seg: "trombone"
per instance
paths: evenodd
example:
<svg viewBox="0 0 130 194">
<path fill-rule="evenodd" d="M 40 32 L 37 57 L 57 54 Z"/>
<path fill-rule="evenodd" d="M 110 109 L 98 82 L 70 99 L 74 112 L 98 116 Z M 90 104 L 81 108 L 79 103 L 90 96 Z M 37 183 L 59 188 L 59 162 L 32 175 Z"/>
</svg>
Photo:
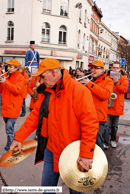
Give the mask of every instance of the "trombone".
<svg viewBox="0 0 130 194">
<path fill-rule="evenodd" d="M 77 81 L 80 80 L 84 79 L 94 74 L 95 73 L 90 73 L 92 74 L 89 74 L 80 78 L 76 79 Z"/>
</svg>

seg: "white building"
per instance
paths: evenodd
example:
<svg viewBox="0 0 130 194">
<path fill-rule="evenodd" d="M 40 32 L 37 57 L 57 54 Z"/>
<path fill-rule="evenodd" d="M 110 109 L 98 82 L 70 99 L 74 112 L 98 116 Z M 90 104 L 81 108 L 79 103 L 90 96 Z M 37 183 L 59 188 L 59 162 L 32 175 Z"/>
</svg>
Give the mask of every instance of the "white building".
<svg viewBox="0 0 130 194">
<path fill-rule="evenodd" d="M 101 60 L 105 65 L 105 69 L 109 69 L 109 65 L 113 63 L 113 62 L 117 60 L 117 53 L 118 39 L 117 35 L 113 32 L 102 22 L 100 22 L 99 38 L 98 45 L 98 60 Z"/>
<path fill-rule="evenodd" d="M 0 24 L 1 28 L 0 33 L 0 61 L 6 62 L 13 58 L 18 59 L 21 64 L 25 64 L 25 53 L 29 48 L 29 44 L 30 40 L 35 40 L 36 45 L 35 49 L 39 52 L 41 60 L 48 57 L 54 57 L 60 61 L 60 66 L 63 66 L 68 69 L 70 65 L 73 68 L 81 67 L 87 69 L 88 63 L 88 46 L 89 44 L 88 37 L 90 33 L 90 24 L 91 12 L 93 4 L 93 0 L 82 0 L 78 3 L 72 0 L 0 0 Z"/>
</svg>

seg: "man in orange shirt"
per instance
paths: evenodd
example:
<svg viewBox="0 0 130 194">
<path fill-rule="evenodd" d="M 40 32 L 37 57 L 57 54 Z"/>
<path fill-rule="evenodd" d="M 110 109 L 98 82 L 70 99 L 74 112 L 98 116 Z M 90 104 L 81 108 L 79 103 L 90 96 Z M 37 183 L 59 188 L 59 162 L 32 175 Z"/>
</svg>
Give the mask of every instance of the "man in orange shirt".
<svg viewBox="0 0 130 194">
<path fill-rule="evenodd" d="M 14 126 L 17 118 L 18 118 L 22 105 L 23 99 L 22 94 L 24 86 L 24 77 L 20 74 L 19 67 L 19 63 L 16 59 L 12 59 L 7 63 L 8 67 L 8 72 L 9 74 L 7 78 L 5 77 L 7 76 L 0 77 L 0 92 L 2 92 L 2 99 L 1 116 L 3 117 L 5 124 L 5 128 L 7 136 L 7 143 L 4 149 L 6 150 L 4 151 L 8 151 L 13 140 L 15 132 L 14 130 Z"/>
<path fill-rule="evenodd" d="M 128 77 L 127 79 L 126 75 L 121 75 L 120 79 L 116 76 L 112 78 L 114 85 L 113 91 L 117 96 L 117 97 L 114 101 L 113 106 L 108 108 L 107 122 L 105 132 L 105 147 L 107 150 L 109 143 L 109 129 L 111 129 L 111 146 L 114 148 L 116 148 L 117 145 L 116 140 L 116 136 L 118 128 L 118 126 L 119 116 L 125 114 L 123 113 L 124 105 L 124 94 L 127 92 L 128 88 Z M 120 72 L 120 65 L 118 61 L 114 62 L 111 68 L 111 71 Z"/>
<path fill-rule="evenodd" d="M 36 103 L 39 98 L 40 93 L 39 95 L 37 92 L 37 88 L 39 87 L 40 83 L 40 78 L 41 80 L 40 76 L 36 76 L 38 77 L 33 77 L 30 82 L 27 88 L 27 90 L 31 97 L 30 104 L 29 109 L 30 107 L 30 111 L 32 111 L 34 108 L 35 103 Z M 38 138 L 38 132 L 36 128 L 36 133 L 35 140 L 39 139 Z M 34 91 L 35 89 L 35 93 Z"/>
<path fill-rule="evenodd" d="M 84 84 L 90 90 L 92 94 L 94 103 L 97 113 L 99 124 L 99 128 L 97 136 L 97 140 L 96 142 L 98 146 L 100 146 L 104 151 L 104 136 L 105 126 L 107 119 L 108 101 L 113 89 L 113 84 L 112 80 L 108 77 L 107 76 L 105 72 L 104 74 L 104 65 L 102 61 L 97 60 L 90 64 L 89 63 L 90 70 L 91 68 L 91 73 L 93 73 L 92 78 L 92 80 L 86 79 L 81 80 L 80 82 Z"/>
<path fill-rule="evenodd" d="M 92 97 L 91 92 L 87 89 L 81 84 L 75 80 L 71 78 L 71 74 L 70 76 L 66 69 L 61 69 L 59 65 L 59 61 L 52 59 L 47 58 L 43 60 L 40 64 L 38 71 L 33 76 L 41 76 L 41 84 L 36 91 L 41 94 L 33 109 L 22 126 L 19 131 L 16 132 L 14 140 L 12 144 L 11 149 L 13 149 L 16 145 L 21 150 L 21 144 L 38 126 L 38 146 L 36 156 L 36 163 L 44 159 L 44 166 L 41 186 L 56 186 L 58 182 L 59 174 L 59 170 L 58 166 L 59 160 L 60 155 L 66 146 L 75 141 L 81 139 L 81 143 L 79 156 L 76 162 L 82 161 L 87 167 L 92 168 L 93 157 L 95 146 L 96 138 L 98 127 L 97 116 Z M 77 192 L 70 189 L 70 193 L 78 194 L 81 192 Z M 82 167 L 81 169 L 83 172 L 84 170 Z M 88 99 L 88 102 L 85 100 Z"/>
</svg>

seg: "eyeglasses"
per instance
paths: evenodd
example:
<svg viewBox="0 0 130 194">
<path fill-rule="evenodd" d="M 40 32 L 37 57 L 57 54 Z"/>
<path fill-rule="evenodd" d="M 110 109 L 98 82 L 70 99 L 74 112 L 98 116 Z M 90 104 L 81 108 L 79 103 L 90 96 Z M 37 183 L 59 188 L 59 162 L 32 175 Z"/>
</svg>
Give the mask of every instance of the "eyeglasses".
<svg viewBox="0 0 130 194">
<path fill-rule="evenodd" d="M 120 69 L 120 67 L 111 67 L 114 69 Z"/>
<path fill-rule="evenodd" d="M 90 67 L 90 69 L 96 69 L 94 70 L 103 69 L 102 67 L 98 67 L 94 66 L 95 67 Z"/>
<path fill-rule="evenodd" d="M 40 75 L 41 79 L 44 79 L 45 76 L 44 75 Z"/>
</svg>

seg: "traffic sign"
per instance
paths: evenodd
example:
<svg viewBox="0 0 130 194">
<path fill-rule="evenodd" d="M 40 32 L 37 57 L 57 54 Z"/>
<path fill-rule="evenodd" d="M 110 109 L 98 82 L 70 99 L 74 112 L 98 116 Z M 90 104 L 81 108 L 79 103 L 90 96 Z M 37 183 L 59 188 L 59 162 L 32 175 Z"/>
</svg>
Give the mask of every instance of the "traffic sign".
<svg viewBox="0 0 130 194">
<path fill-rule="evenodd" d="M 123 58 L 121 59 L 119 59 L 119 64 L 121 65 L 125 65 L 125 59 Z"/>
</svg>

